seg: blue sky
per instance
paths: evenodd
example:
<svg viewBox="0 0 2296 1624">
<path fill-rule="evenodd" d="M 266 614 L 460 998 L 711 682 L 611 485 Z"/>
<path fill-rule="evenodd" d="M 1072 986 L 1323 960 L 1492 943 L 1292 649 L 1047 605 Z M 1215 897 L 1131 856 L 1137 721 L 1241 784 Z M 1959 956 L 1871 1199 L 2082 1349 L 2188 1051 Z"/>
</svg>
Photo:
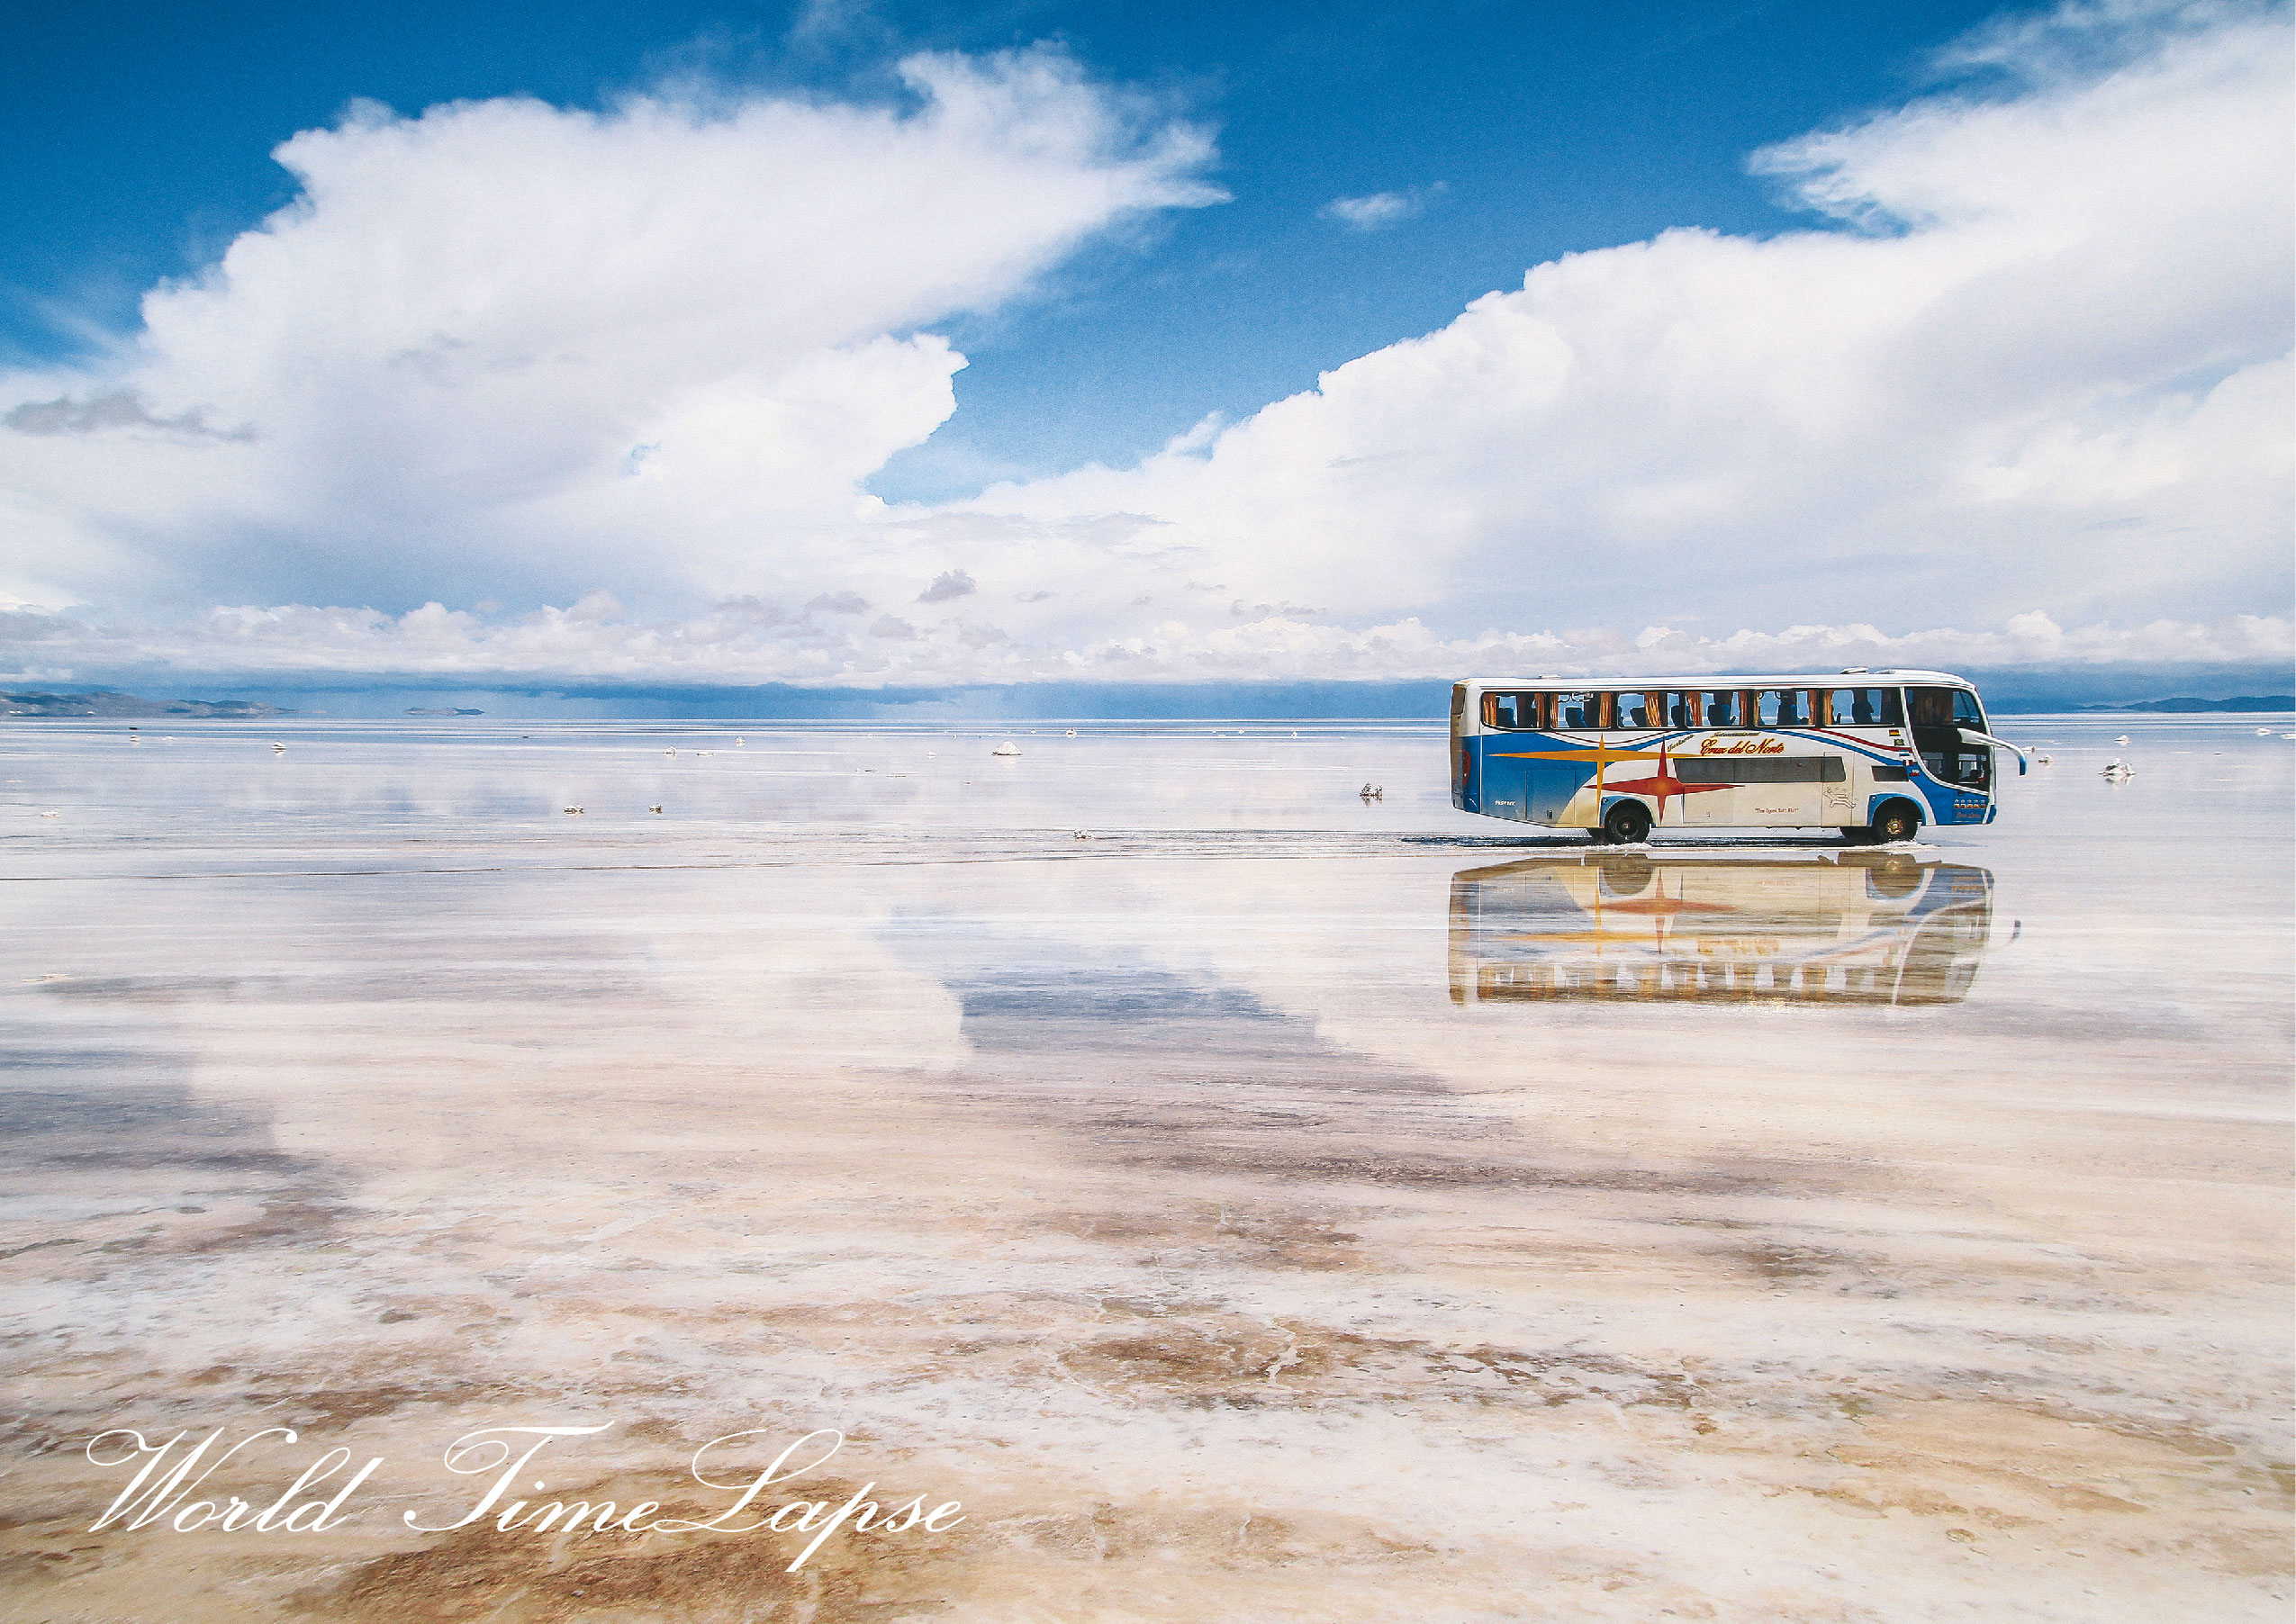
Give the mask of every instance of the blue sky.
<svg viewBox="0 0 2296 1624">
<path fill-rule="evenodd" d="M 1058 39 L 1101 73 L 1217 128 L 1220 159 L 1208 173 L 1232 201 L 1125 230 L 1054 269 L 1037 295 L 944 329 L 970 359 L 955 417 L 927 448 L 900 456 L 872 487 L 889 496 L 943 497 L 997 473 L 1049 474 L 1087 460 L 1130 461 L 1216 411 L 1234 419 L 1314 383 L 1318 372 L 1447 322 L 1470 300 L 1561 254 L 1643 239 L 1677 225 L 1762 235 L 1807 222 L 1743 161 L 1756 148 L 1903 97 L 1929 77 L 1929 52 L 1998 9 L 1982 3 L 1846 6 L 1817 0 L 1704 5 L 1622 4 L 746 6 L 579 3 L 547 7 L 400 3 L 375 8 L 142 5 L 29 8 L 16 17 L 0 68 L 0 140 L 11 154 L 0 246 L 10 295 L 1 332 L 22 358 L 47 358 L 80 346 L 79 322 L 129 329 L 145 288 L 198 268 L 296 192 L 269 149 L 364 96 L 409 113 L 439 102 L 519 95 L 592 108 L 672 76 L 872 96 L 897 94 L 884 66 L 913 48 L 984 50 Z M 1419 212 L 1379 230 L 1360 230 L 1321 212 L 1334 198 L 1419 194 Z"/>
<path fill-rule="evenodd" d="M 1777 4 L 1773 5 L 495 6 L 48 7 L 14 20 L 0 85 L 9 167 L 0 221 L 0 680 L 52 684 L 136 673 L 274 681 L 888 687 L 1439 680 L 1460 670 L 1693 670 L 1858 663 L 2255 672 L 2291 658 L 2291 24 L 2277 0 L 2075 0 L 2043 6 Z"/>
</svg>

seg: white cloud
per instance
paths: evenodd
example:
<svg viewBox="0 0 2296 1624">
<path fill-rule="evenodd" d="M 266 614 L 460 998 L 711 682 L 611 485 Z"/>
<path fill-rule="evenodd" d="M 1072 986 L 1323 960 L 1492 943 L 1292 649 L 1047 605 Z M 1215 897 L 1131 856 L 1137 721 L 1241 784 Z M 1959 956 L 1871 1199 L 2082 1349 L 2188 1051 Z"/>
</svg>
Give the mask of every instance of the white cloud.
<svg viewBox="0 0 2296 1624">
<path fill-rule="evenodd" d="M 1319 212 L 1324 218 L 1333 219 L 1359 231 L 1376 231 L 1421 213 L 1430 195 L 1445 191 L 1445 183 L 1436 183 L 1433 186 L 1401 192 L 1381 192 L 1367 195 L 1334 198 Z"/>
<path fill-rule="evenodd" d="M 920 603 L 936 603 L 974 594 L 978 589 L 972 578 L 962 569 L 942 572 L 916 599 Z"/>
<path fill-rule="evenodd" d="M 2005 78 L 1781 145 L 1754 162 L 1838 226 L 1759 240 L 1688 230 L 1542 265 L 1436 332 L 1369 354 L 1242 421 L 1208 420 L 1136 466 L 1000 484 L 963 503 L 887 506 L 860 482 L 948 416 L 960 357 L 919 324 L 1011 298 L 1083 237 L 1126 212 L 1199 202 L 1200 136 L 1152 124 L 1054 56 L 918 60 L 918 113 L 758 100 L 714 113 L 657 98 L 597 118 L 517 101 L 362 118 L 283 149 L 306 195 L 198 283 L 152 295 L 146 333 L 98 371 L 16 378 L 0 403 L 49 404 L 67 433 L 0 433 L 0 525 L 20 541 L 0 595 L 86 610 L 12 618 L 0 654 L 26 672 L 122 666 L 831 683 L 1426 676 L 1486 669 L 2268 662 L 2290 657 L 2290 28 L 2275 10 L 2122 4 L 2064 9 L 1973 37 L 1957 57 Z M 312 602 L 401 604 L 506 601 L 505 613 L 300 608 Z M 146 605 L 171 598 L 256 605 L 176 621 Z M 86 402 L 115 397 L 143 416 L 78 431 Z M 995 602 L 994 627 L 954 613 Z"/>
<path fill-rule="evenodd" d="M 0 590 L 33 601 L 301 598 L 543 600 L 571 584 L 710 594 L 773 586 L 818 564 L 818 587 L 906 599 L 946 564 L 884 553 L 832 560 L 814 545 L 824 528 L 850 528 L 860 482 L 949 416 L 961 356 L 919 325 L 1008 302 L 1090 234 L 1131 213 L 1216 200 L 1194 176 L 1211 155 L 1202 131 L 1144 115 L 1053 51 L 977 58 L 923 54 L 901 66 L 917 110 L 664 92 L 596 115 L 518 99 L 454 104 L 404 120 L 372 105 L 277 150 L 303 192 L 201 277 L 147 295 L 143 331 L 94 368 L 0 379 L 0 483 L 12 546 Z M 228 447 L 194 433 L 208 423 L 247 428 Z"/>
<path fill-rule="evenodd" d="M 1192 450 L 988 492 L 966 510 L 1041 533 L 1119 513 L 1162 551 L 1143 576 L 1218 568 L 1251 602 L 1303 597 L 1351 625 L 1410 609 L 1451 623 L 1491 618 L 1532 626 L 1647 619 L 1696 627 L 1890 618 L 1901 625 L 1986 625 L 2038 604 L 2064 621 L 2213 620 L 2240 610 L 2283 613 L 2290 599 L 2289 32 L 2279 15 L 2220 11 L 2205 29 L 2181 14 L 2138 60 L 2077 80 L 2051 77 L 1993 100 L 1943 97 L 1763 154 L 1760 166 L 1869 233 L 1804 232 L 1758 241 L 1688 230 L 1536 267 L 1519 292 L 1487 295 L 1443 330 L 1363 356 Z M 2089 13 L 2065 12 L 2055 33 L 2089 27 Z"/>
<path fill-rule="evenodd" d="M 134 390 L 118 389 L 78 399 L 67 395 L 50 401 L 23 402 L 0 416 L 0 428 L 32 436 L 126 431 L 243 440 L 254 438 L 249 428 L 221 432 L 207 426 L 203 411 L 195 408 L 169 420 L 154 417 Z"/>
</svg>

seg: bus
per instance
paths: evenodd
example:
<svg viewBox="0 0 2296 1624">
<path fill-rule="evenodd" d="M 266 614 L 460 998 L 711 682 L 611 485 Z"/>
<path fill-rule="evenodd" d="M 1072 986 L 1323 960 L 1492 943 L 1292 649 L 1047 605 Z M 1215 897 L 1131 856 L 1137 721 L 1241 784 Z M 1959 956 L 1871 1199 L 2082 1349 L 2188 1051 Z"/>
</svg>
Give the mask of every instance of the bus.
<svg viewBox="0 0 2296 1624">
<path fill-rule="evenodd" d="M 1616 679 L 1466 679 L 1453 685 L 1451 713 L 1452 804 L 1469 813 L 1554 828 L 1584 829 L 1595 844 L 1637 844 L 1655 829 L 1832 828 L 1858 845 L 1912 840 L 1924 826 L 1983 825 L 1995 819 L 1995 752 L 2009 752 L 2026 771 L 2026 753 L 1993 735 L 1974 685 L 1948 672 L 1849 668 L 1833 673 Z"/>
<path fill-rule="evenodd" d="M 1458 1006 L 1590 1001 L 1937 1006 L 1966 998 L 1992 940 L 1993 875 L 1976 865 L 1922 860 L 1914 853 L 1813 850 L 1797 859 L 1751 861 L 1659 848 L 1647 853 L 1613 849 L 1559 853 L 1457 872 L 1450 896 L 1450 993 Z"/>
</svg>

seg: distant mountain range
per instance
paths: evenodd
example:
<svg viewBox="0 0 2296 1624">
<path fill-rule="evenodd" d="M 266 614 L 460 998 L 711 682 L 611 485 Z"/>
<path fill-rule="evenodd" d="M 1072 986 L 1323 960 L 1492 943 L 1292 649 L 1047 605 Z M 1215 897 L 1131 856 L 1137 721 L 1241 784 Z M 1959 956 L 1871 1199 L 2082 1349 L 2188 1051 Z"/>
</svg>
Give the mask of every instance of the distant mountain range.
<svg viewBox="0 0 2296 1624">
<path fill-rule="evenodd" d="M 2259 712 L 2296 710 L 2296 695 L 2244 696 L 2219 699 L 2183 697 L 2142 701 L 2084 705 L 2081 709 L 2124 712 Z"/>
<path fill-rule="evenodd" d="M 261 701 L 229 700 L 157 701 L 109 690 L 74 693 L 31 692 L 0 692 L 0 716 L 34 717 L 104 717 L 258 718 L 295 714 Z"/>
</svg>

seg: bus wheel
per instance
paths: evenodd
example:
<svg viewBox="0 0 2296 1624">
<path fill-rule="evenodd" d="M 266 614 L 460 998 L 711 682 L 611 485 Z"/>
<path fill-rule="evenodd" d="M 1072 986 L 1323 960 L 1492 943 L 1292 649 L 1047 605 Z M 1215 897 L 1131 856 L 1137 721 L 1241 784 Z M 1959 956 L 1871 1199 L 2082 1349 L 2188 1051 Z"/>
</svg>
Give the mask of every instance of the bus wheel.
<svg viewBox="0 0 2296 1624">
<path fill-rule="evenodd" d="M 1639 853 L 1627 853 L 1605 857 L 1597 863 L 1599 894 L 1605 898 L 1629 899 L 1641 896 L 1649 888 L 1655 870 L 1650 859 Z"/>
<path fill-rule="evenodd" d="M 1638 800 L 1621 800 L 1610 809 L 1603 820 L 1602 833 L 1610 842 L 1624 844 L 1639 844 L 1648 836 L 1651 822 L 1650 812 Z"/>
<path fill-rule="evenodd" d="M 1893 843 L 1914 839 L 1920 828 L 1920 819 L 1914 808 L 1902 799 L 1886 803 L 1876 816 L 1871 827 L 1876 842 Z"/>
<path fill-rule="evenodd" d="M 1904 900 L 1921 889 L 1923 871 L 1915 861 L 1903 854 L 1894 854 L 1867 869 L 1865 877 L 1868 896 L 1878 899 Z"/>
</svg>

